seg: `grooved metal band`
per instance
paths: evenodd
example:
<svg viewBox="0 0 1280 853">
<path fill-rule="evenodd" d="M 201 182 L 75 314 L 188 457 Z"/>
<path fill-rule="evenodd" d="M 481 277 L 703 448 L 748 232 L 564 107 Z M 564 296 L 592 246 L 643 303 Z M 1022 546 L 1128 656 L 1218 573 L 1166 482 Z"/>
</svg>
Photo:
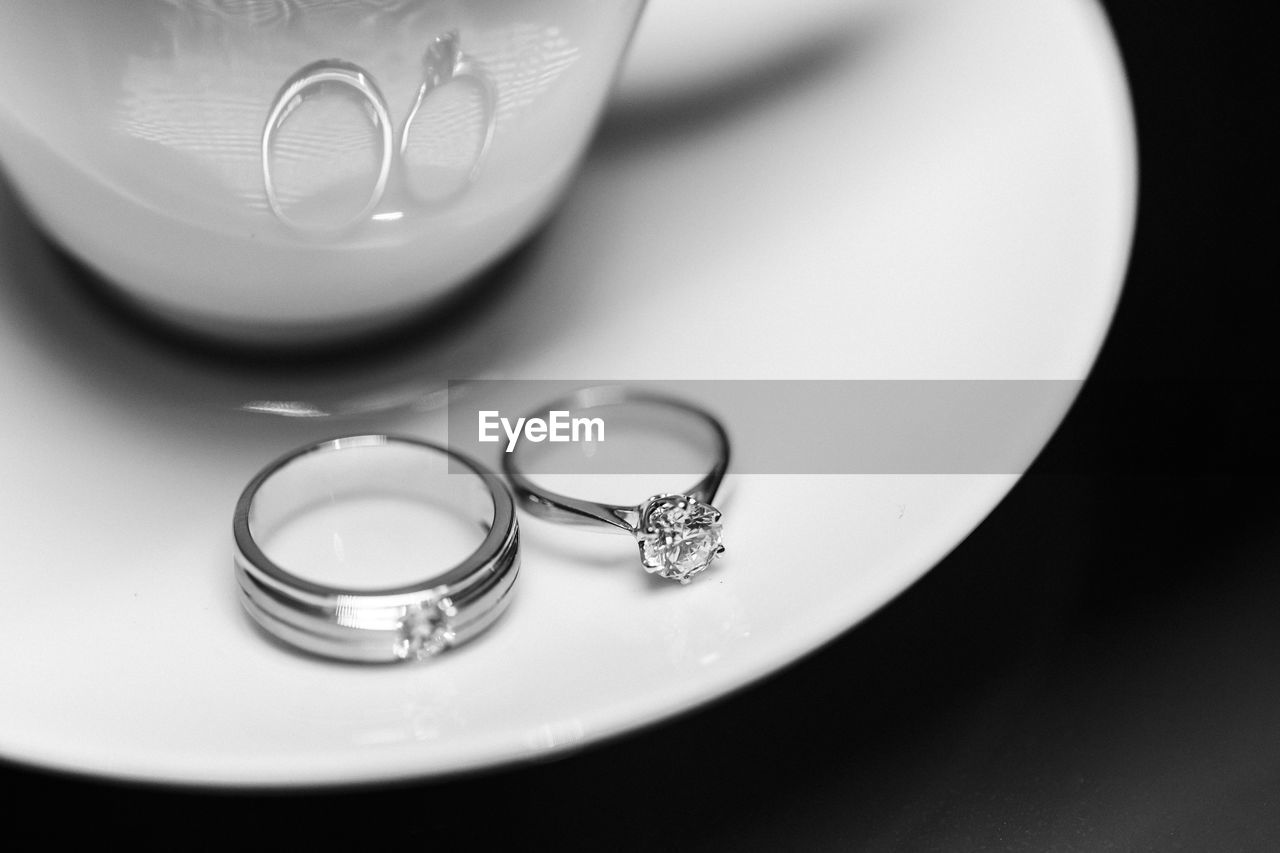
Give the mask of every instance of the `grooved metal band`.
<svg viewBox="0 0 1280 853">
<path fill-rule="evenodd" d="M 415 439 L 382 435 L 360 435 L 329 440 L 300 448 L 267 465 L 248 485 L 238 501 L 233 520 L 235 550 L 234 569 L 244 609 L 267 631 L 287 643 L 314 654 L 344 660 L 370 662 L 426 659 L 473 638 L 492 624 L 508 606 L 519 569 L 519 534 L 512 496 L 498 476 L 473 461 L 440 446 Z M 371 590 L 327 586 L 291 573 L 268 558 L 253 535 L 254 504 L 262 487 L 287 466 L 351 449 L 389 446 L 436 455 L 467 470 L 459 475 L 479 478 L 492 500 L 493 516 L 486 536 L 476 551 L 459 563 L 409 585 Z"/>
</svg>

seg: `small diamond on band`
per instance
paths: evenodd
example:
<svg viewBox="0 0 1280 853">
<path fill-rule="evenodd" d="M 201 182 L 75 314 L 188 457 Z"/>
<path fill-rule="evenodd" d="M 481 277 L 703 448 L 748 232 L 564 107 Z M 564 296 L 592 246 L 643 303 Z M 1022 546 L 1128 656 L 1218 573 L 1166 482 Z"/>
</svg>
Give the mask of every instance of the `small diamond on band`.
<svg viewBox="0 0 1280 853">
<path fill-rule="evenodd" d="M 640 518 L 635 533 L 645 570 L 687 585 L 692 577 L 707 569 L 719 554 L 723 553 L 721 511 L 688 495 L 667 494 L 654 496 L 639 507 Z"/>
<path fill-rule="evenodd" d="M 399 624 L 398 637 L 394 649 L 395 656 L 402 660 L 411 658 L 420 661 L 436 656 L 452 646 L 456 637 L 452 622 L 457 617 L 457 610 L 450 598 L 434 590 L 426 600 L 408 607 Z"/>
</svg>

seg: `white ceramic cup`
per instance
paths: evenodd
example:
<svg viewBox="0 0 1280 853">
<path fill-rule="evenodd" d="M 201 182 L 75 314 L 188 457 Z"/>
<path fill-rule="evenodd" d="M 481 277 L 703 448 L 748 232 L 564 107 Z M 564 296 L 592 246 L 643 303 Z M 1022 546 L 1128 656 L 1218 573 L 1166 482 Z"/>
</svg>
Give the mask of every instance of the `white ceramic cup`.
<svg viewBox="0 0 1280 853">
<path fill-rule="evenodd" d="M 559 197 L 586 146 L 644 4 L 643 0 L 4 0 L 0 5 L 0 163 L 37 220 L 54 239 L 134 303 L 172 323 L 228 340 L 284 344 L 331 340 L 379 328 L 433 303 L 527 237 Z"/>
</svg>

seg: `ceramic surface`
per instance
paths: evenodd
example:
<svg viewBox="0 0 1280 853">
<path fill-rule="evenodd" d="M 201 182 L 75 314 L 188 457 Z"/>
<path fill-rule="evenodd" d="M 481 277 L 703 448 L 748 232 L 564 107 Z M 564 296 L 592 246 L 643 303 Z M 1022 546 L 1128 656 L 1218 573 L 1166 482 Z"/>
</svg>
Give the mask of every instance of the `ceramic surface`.
<svg viewBox="0 0 1280 853">
<path fill-rule="evenodd" d="M 640 0 L 521 0 L 429 0 L 314 2 L 187 0 L 141 3 L 130 0 L 11 0 L 0 7 L 0 155 L 14 185 L 50 234 L 135 304 L 173 323 L 217 337 L 270 343 L 329 341 L 387 325 L 432 305 L 528 236 L 560 198 L 591 136 L 643 4 Z"/>
</svg>

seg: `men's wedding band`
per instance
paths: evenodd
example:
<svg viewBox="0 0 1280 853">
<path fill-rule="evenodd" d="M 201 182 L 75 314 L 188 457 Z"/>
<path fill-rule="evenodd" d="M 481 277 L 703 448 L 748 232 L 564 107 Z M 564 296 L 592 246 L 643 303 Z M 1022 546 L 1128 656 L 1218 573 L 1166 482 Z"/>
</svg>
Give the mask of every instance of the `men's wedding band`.
<svg viewBox="0 0 1280 853">
<path fill-rule="evenodd" d="M 519 568 L 519 532 L 512 497 L 498 476 L 475 462 L 445 448 L 417 439 L 379 435 L 359 435 L 320 442 L 296 450 L 267 465 L 244 489 L 234 513 L 235 571 L 243 606 L 260 626 L 282 641 L 319 656 L 372 663 L 428 659 L 475 637 L 491 625 L 509 605 Z M 480 546 L 466 558 L 405 585 L 373 589 L 325 585 L 292 572 L 270 558 L 262 542 L 281 526 L 318 506 L 375 493 L 424 502 L 440 501 L 414 472 L 427 469 L 459 478 L 463 508 L 486 532 Z M 420 562 L 430 566 L 432 554 L 425 553 Z"/>
</svg>

